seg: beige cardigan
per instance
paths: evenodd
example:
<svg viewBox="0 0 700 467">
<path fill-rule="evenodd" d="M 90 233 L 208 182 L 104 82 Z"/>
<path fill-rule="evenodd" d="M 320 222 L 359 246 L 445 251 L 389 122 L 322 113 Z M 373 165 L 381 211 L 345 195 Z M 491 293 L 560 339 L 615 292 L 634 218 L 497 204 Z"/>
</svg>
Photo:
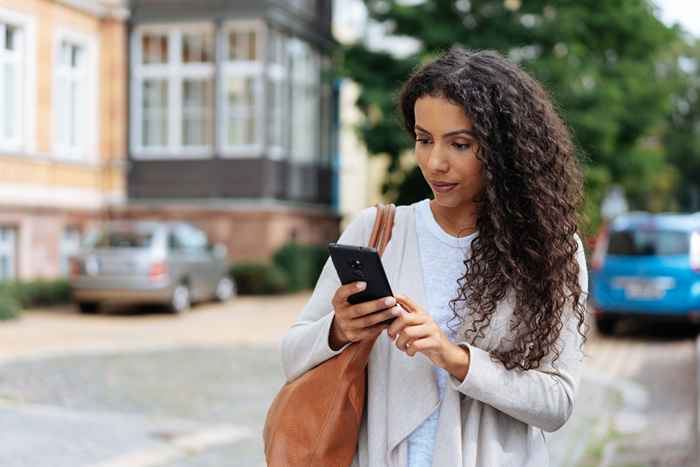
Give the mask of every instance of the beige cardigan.
<svg viewBox="0 0 700 467">
<path fill-rule="evenodd" d="M 513 310 L 511 294 L 498 305 L 485 338 L 473 345 L 461 340 L 457 344 L 470 346 L 471 360 L 468 374 L 462 382 L 450 374 L 442 403 L 439 399 L 438 388 L 430 360 L 419 352 L 413 358 L 397 349 L 385 332 L 378 337 L 371 351 L 369 362 L 367 407 L 361 427 L 358 448 L 351 467 L 405 467 L 407 463 L 407 436 L 438 407 L 440 411 L 433 460 L 433 467 L 545 467 L 549 464 L 545 433 L 559 429 L 572 413 L 583 357 L 574 319 L 568 319 L 560 337 L 561 354 L 554 369 L 547 360 L 539 369 L 526 371 L 509 370 L 490 358 L 488 351 L 499 347 L 508 348 L 508 322 Z M 321 362 L 343 351 L 349 344 L 334 352 L 328 345 L 329 328 L 334 314 L 330 301 L 340 283 L 330 258 L 325 264 L 311 297 L 282 341 L 282 363 L 287 381 L 291 381 Z M 425 307 L 426 302 L 416 234 L 415 204 L 397 207 L 392 238 L 381 258 L 394 293 L 403 293 Z M 355 217 L 339 238 L 338 243 L 367 245 L 377 208 L 368 207 Z M 577 234 L 580 285 L 587 295 L 587 270 L 581 241 Z M 468 316 L 460 331 L 470 324 Z"/>
</svg>

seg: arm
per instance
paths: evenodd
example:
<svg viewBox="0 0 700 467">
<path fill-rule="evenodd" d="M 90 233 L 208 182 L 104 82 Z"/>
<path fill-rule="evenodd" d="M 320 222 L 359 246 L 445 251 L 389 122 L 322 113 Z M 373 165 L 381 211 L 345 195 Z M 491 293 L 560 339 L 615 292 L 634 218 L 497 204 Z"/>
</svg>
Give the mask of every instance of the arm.
<svg viewBox="0 0 700 467">
<path fill-rule="evenodd" d="M 466 350 L 466 367 L 464 356 L 455 357 L 455 372 L 466 369 L 466 375 L 462 381 L 450 374 L 448 380 L 451 387 L 474 399 L 479 400 L 523 422 L 550 432 L 557 430 L 567 421 L 573 410 L 575 397 L 580 378 L 581 367 L 583 356 L 580 346 L 582 338 L 576 328 L 577 322 L 573 313 L 566 313 L 559 341 L 561 353 L 555 364 L 556 368 L 551 365 L 551 358 L 543 359 L 541 368 L 526 371 L 508 370 L 499 362 L 493 361 L 488 352 L 462 340 L 456 343 Z M 584 304 L 588 293 L 588 284 L 586 263 L 582 243 L 577 234 L 578 250 L 576 256 L 579 266 L 579 282 L 583 293 L 581 297 Z"/>
<path fill-rule="evenodd" d="M 303 308 L 296 321 L 290 328 L 282 340 L 281 351 L 283 369 L 288 383 L 322 362 L 340 353 L 352 343 L 346 343 L 336 350 L 330 347 L 330 343 L 337 344 L 331 336 L 331 327 L 335 314 L 331 304 L 331 300 L 337 289 L 341 284 L 330 256 L 325 263 L 310 299 Z M 355 245 L 366 245 L 370 233 L 367 225 L 371 226 L 376 212 L 376 207 L 367 207 L 353 219 L 336 242 Z"/>
</svg>

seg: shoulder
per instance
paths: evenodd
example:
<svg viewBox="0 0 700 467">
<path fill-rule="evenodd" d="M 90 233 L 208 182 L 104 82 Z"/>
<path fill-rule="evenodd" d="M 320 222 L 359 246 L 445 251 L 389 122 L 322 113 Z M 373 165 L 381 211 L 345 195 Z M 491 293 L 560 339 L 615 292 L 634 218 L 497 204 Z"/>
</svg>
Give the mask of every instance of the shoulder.
<svg viewBox="0 0 700 467">
<path fill-rule="evenodd" d="M 351 215 L 351 220 L 345 228 L 342 233 L 338 243 L 355 244 L 366 244 L 369 240 L 371 233 L 377 214 L 377 206 L 372 206 L 366 207 Z M 394 227 L 401 223 L 404 218 L 411 213 L 412 205 L 396 205 Z"/>
</svg>

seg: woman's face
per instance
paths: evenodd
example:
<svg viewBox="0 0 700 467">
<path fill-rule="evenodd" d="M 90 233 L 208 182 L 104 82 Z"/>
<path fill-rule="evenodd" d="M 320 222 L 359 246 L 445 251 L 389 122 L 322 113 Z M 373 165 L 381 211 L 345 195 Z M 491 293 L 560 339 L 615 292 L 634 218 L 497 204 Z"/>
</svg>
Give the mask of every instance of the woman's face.
<svg viewBox="0 0 700 467">
<path fill-rule="evenodd" d="M 425 96 L 416 100 L 414 107 L 416 140 L 415 151 L 418 165 L 425 179 L 431 187 L 436 203 L 444 207 L 455 207 L 470 203 L 482 191 L 482 163 L 476 157 L 478 146 L 472 131 L 472 122 L 461 107 L 454 104 L 442 97 Z M 442 188 L 435 183 L 453 183 L 451 187 Z"/>
</svg>

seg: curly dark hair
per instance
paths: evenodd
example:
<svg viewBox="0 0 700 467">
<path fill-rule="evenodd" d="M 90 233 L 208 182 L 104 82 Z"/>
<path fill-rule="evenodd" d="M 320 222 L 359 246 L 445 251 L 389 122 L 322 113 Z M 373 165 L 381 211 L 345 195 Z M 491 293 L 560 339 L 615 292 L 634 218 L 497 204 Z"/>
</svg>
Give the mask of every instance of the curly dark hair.
<svg viewBox="0 0 700 467">
<path fill-rule="evenodd" d="M 553 352 L 552 365 L 561 354 L 557 342 L 568 314 L 573 312 L 583 344 L 587 339 L 584 329 L 586 306 L 579 280 L 579 266 L 576 259 L 579 216 L 577 212 L 583 200 L 583 178 L 569 130 L 559 115 L 544 87 L 518 66 L 494 51 L 487 50 L 471 51 L 455 45 L 434 61 L 418 67 L 401 88 L 398 98 L 399 112 L 406 130 L 415 139 L 414 103 L 422 96 L 442 97 L 463 108 L 472 123 L 478 147 L 476 156 L 483 164 L 484 189 L 477 197 L 477 228 L 479 233 L 471 243 L 472 254 L 464 261 L 466 272 L 458 281 L 459 296 L 449 301 L 454 317 L 463 320 L 455 306 L 459 300 L 465 301 L 474 314 L 471 329 L 465 331 L 465 338 L 474 343 L 477 337 L 483 338 L 499 301 L 505 298 L 509 289 L 514 292 L 514 309 L 510 330 L 514 335 L 511 350 L 497 349 L 491 353 L 493 358 L 502 362 L 506 368 L 526 370 L 540 367 L 542 360 Z"/>
</svg>

